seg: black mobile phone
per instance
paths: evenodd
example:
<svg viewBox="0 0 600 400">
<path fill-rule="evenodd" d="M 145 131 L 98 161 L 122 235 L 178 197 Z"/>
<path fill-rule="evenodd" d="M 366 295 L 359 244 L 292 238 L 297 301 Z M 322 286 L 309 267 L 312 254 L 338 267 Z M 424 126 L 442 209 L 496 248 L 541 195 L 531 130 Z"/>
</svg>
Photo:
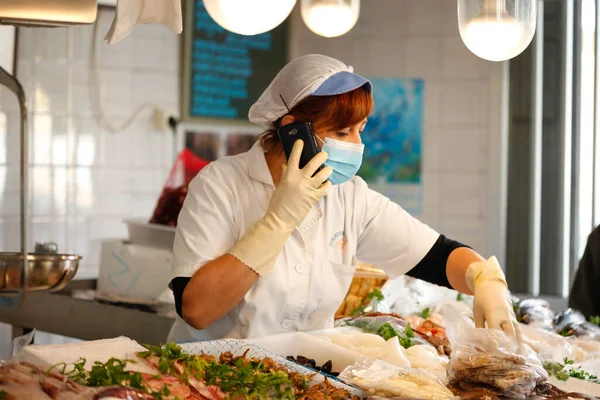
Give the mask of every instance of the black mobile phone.
<svg viewBox="0 0 600 400">
<path fill-rule="evenodd" d="M 309 122 L 296 121 L 281 127 L 277 130 L 278 136 L 287 160 L 289 159 L 295 140 L 302 139 L 304 144 L 303 150 L 300 159 L 299 167 L 302 169 L 310 160 L 320 152 L 311 123 Z M 322 164 L 315 173 L 319 172 L 323 168 Z"/>
</svg>

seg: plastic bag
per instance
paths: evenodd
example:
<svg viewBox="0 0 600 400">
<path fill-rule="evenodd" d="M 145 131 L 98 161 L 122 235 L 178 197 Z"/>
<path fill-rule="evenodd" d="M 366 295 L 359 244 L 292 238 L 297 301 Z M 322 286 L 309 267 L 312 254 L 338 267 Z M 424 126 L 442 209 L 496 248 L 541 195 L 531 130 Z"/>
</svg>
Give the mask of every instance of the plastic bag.
<svg viewBox="0 0 600 400">
<path fill-rule="evenodd" d="M 372 316 L 367 315 L 359 317 L 340 320 L 336 325 L 340 327 L 347 326 L 358 328 L 364 333 L 377 334 L 382 330 L 382 326 L 386 324 L 387 329 L 391 328 L 395 331 L 401 334 L 402 337 L 406 336 L 408 322 L 402 318 L 391 315 L 376 315 Z M 410 337 L 413 344 L 417 344 L 428 345 L 427 341 L 417 335 L 414 335 Z M 412 326 L 408 330 L 414 329 L 416 327 Z"/>
<path fill-rule="evenodd" d="M 562 361 L 566 358 L 571 359 L 577 359 L 577 351 L 569 341 L 555 333 L 537 329 L 528 325 L 520 324 L 521 336 L 521 340 L 532 348 L 538 355 L 541 361 L 551 361 L 558 362 Z"/>
<path fill-rule="evenodd" d="M 452 392 L 443 385 L 436 377 L 421 369 L 401 368 L 382 361 L 363 357 L 359 357 L 354 365 L 346 368 L 340 373 L 339 378 L 350 384 L 354 384 L 364 391 L 369 396 L 379 396 L 387 398 L 396 396 L 432 400 L 444 400 L 456 398 Z"/>
<path fill-rule="evenodd" d="M 12 342 L 12 356 L 13 358 L 20 353 L 23 348 L 31 344 L 32 344 L 36 330 L 37 329 L 33 329 L 32 331 L 24 335 L 14 338 Z"/>
<path fill-rule="evenodd" d="M 187 195 L 188 185 L 201 169 L 210 163 L 202 159 L 187 149 L 180 152 L 174 165 L 164 186 L 150 221 L 150 223 L 172 226 L 176 226 L 178 216 L 186 196 Z"/>
<path fill-rule="evenodd" d="M 460 322 L 454 335 L 452 356 L 448 368 L 448 375 L 451 382 L 460 387 L 462 385 L 469 386 L 473 384 L 486 385 L 493 387 L 503 396 L 509 398 L 525 398 L 532 394 L 537 386 L 548 379 L 548 375 L 536 354 L 527 344 L 519 344 L 500 330 L 475 328 L 473 322 L 469 320 Z"/>
<path fill-rule="evenodd" d="M 411 315 L 419 313 L 425 308 L 432 307 L 441 302 L 453 301 L 459 298 L 468 303 L 472 303 L 472 297 L 460 295 L 456 291 L 442 287 L 414 278 L 406 276 L 402 276 L 393 280 L 389 280 L 382 288 L 386 301 L 392 304 L 391 309 L 394 312 L 401 315 Z"/>
</svg>

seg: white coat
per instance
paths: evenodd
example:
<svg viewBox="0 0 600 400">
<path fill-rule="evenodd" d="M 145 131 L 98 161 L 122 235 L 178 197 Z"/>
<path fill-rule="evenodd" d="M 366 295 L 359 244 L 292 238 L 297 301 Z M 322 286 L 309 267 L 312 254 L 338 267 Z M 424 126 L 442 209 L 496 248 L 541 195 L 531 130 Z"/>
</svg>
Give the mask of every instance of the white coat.
<svg viewBox="0 0 600 400">
<path fill-rule="evenodd" d="M 391 278 L 404 274 L 411 269 L 426 255 L 440 235 L 410 215 L 397 204 L 380 194 L 369 189 L 361 178 L 356 177 L 344 184 L 333 186 L 328 194 L 318 202 L 289 239 L 269 276 L 260 278 L 233 311 L 203 330 L 195 330 L 178 317 L 169 336 L 168 341 L 194 341 L 227 338 L 248 338 L 293 331 L 305 331 L 332 327 L 334 315 L 347 293 L 359 260 L 381 267 Z M 272 193 L 275 189 L 262 147 L 258 143 L 249 151 L 241 155 L 219 159 L 203 169 L 189 185 L 189 190 L 179 217 L 174 246 L 174 261 L 172 277 L 190 277 L 205 264 L 229 251 L 253 224 L 265 215 Z"/>
</svg>

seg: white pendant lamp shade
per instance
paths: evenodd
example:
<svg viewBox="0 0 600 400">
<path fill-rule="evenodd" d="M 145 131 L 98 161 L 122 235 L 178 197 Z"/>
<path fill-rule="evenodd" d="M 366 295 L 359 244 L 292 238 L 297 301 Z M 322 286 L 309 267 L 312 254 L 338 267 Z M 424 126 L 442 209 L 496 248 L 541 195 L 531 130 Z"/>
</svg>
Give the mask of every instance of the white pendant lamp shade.
<svg viewBox="0 0 600 400">
<path fill-rule="evenodd" d="M 204 0 L 204 4 L 208 13 L 214 21 L 227 30 L 242 35 L 255 35 L 267 32 L 273 29 L 282 23 L 290 14 L 296 4 L 296 0 Z"/>
<path fill-rule="evenodd" d="M 458 22 L 461 38 L 470 51 L 481 58 L 492 61 L 502 61 L 510 59 L 518 55 L 526 49 L 531 42 L 535 33 L 537 16 L 537 0 L 458 0 Z"/>
<path fill-rule="evenodd" d="M 356 23 L 358 19 L 360 11 L 360 0 L 301 0 L 301 12 L 303 20 L 309 29 L 320 36 L 329 37 L 335 37 L 343 35 L 352 29 Z"/>
</svg>

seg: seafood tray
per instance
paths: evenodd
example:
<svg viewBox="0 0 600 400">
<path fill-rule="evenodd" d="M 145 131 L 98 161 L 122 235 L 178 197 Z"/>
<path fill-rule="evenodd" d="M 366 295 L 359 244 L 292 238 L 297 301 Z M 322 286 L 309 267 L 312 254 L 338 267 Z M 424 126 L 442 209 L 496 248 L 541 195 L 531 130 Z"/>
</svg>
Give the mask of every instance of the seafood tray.
<svg viewBox="0 0 600 400">
<path fill-rule="evenodd" d="M 322 374 L 318 374 L 313 371 L 276 354 L 268 351 L 256 345 L 240 340 L 225 339 L 212 341 L 188 343 L 183 343 L 179 344 L 184 352 L 196 355 L 203 354 L 209 354 L 218 357 L 225 352 L 231 352 L 234 357 L 241 356 L 245 353 L 247 357 L 254 358 L 269 358 L 281 365 L 285 366 L 288 370 L 311 376 L 310 385 L 318 384 L 323 382 L 325 378 Z M 356 388 L 342 383 L 331 378 L 328 382 L 335 387 L 344 389 L 354 396 L 364 397 L 364 393 Z"/>
</svg>

